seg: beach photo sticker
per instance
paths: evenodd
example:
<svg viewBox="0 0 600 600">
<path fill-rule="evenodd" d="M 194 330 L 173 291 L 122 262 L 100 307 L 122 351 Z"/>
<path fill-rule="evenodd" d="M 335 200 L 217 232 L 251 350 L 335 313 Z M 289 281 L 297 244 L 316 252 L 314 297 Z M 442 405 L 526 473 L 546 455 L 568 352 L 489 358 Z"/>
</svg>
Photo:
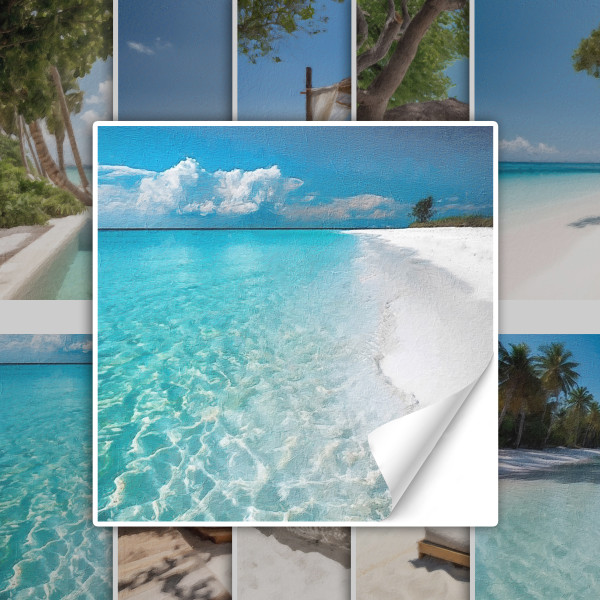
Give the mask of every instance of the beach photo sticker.
<svg viewBox="0 0 600 600">
<path fill-rule="evenodd" d="M 500 5 L 492 0 L 478 0 L 476 13 L 475 116 L 479 119 L 493 118 L 499 125 L 501 136 L 499 143 L 499 180 L 501 204 L 501 262 L 500 299 L 514 301 L 564 301 L 600 299 L 595 257 L 598 251 L 600 152 L 598 148 L 597 104 L 599 92 L 593 49 L 598 37 L 598 3 L 569 1 L 560 6 L 570 15 L 563 21 L 557 3 L 550 6 L 542 0 L 508 0 Z"/>
<path fill-rule="evenodd" d="M 495 124 L 405 126 L 248 124 L 97 124 L 96 284 L 95 503 L 98 523 L 258 523 L 291 520 L 301 523 L 374 522 L 389 515 L 493 355 Z"/>
<path fill-rule="evenodd" d="M 498 410 L 499 444 L 499 525 L 494 528 L 476 528 L 475 533 L 475 590 L 478 597 L 507 600 L 523 593 L 546 598 L 561 597 L 566 589 L 578 598 L 591 599 L 597 595 L 598 567 L 594 554 L 588 551 L 600 534 L 599 506 L 600 502 L 600 380 L 600 335 L 502 334 L 499 338 L 499 401 Z M 547 565 L 547 569 L 538 571 L 539 564 Z"/>
<path fill-rule="evenodd" d="M 292 3 L 279 3 L 272 0 L 238 0 L 234 24 L 236 28 L 237 44 L 236 119 L 242 120 L 339 121 L 350 120 L 352 88 L 351 71 L 351 18 L 352 0 L 302 0 Z"/>
<path fill-rule="evenodd" d="M 108 600 L 112 599 L 112 529 L 95 527 L 92 521 L 92 467 L 91 403 L 92 395 L 92 343 L 90 335 L 0 335 L 0 442 L 3 449 L 0 489 L 3 504 L 0 508 L 0 536 L 3 541 L 0 551 L 0 596 L 7 598 L 77 598 L 93 600 Z"/>
</svg>

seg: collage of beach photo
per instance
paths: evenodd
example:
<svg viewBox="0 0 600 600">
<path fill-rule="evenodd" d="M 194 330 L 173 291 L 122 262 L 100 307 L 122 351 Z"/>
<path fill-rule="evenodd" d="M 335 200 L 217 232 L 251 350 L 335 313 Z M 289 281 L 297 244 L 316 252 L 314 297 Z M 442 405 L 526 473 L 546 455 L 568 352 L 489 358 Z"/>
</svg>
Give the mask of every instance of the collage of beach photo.
<svg viewBox="0 0 600 600">
<path fill-rule="evenodd" d="M 595 260 L 600 248 L 600 0 L 258 0 L 6 0 L 0 11 L 0 599 L 88 600 L 598 600 L 600 592 L 600 293 Z"/>
</svg>

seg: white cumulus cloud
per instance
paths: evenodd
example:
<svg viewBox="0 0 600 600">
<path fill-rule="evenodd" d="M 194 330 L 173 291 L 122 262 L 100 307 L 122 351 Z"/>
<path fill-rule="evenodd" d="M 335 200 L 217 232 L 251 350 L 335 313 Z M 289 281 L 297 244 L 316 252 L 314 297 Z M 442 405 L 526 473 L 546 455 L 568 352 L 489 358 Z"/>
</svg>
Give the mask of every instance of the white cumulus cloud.
<svg viewBox="0 0 600 600">
<path fill-rule="evenodd" d="M 81 120 L 90 128 L 95 121 L 102 120 L 100 114 L 96 111 L 91 109 L 86 111 L 80 115 Z"/>
<path fill-rule="evenodd" d="M 110 107 L 112 106 L 113 88 L 113 83 L 111 79 L 107 79 L 99 84 L 98 90 L 97 94 L 90 96 L 85 98 L 86 102 L 91 105 L 99 104 L 105 106 Z"/>
<path fill-rule="evenodd" d="M 500 150 L 508 152 L 521 153 L 526 153 L 531 155 L 538 154 L 552 154 L 558 152 L 556 148 L 543 143 L 533 144 L 521 136 L 517 136 L 514 140 L 501 140 L 499 144 Z"/>
<path fill-rule="evenodd" d="M 143 215 L 157 214 L 226 215 L 246 215 L 257 211 L 266 203 L 276 207 L 285 201 L 286 196 L 302 185 L 302 179 L 284 177 L 277 165 L 251 170 L 236 169 L 211 172 L 204 170 L 195 159 L 189 157 L 165 171 L 157 172 L 123 166 L 102 165 L 98 167 L 104 183 L 100 185 L 100 200 L 105 211 L 119 211 L 134 210 Z M 139 181 L 134 188 L 122 188 L 109 182 L 125 176 L 139 177 Z"/>
</svg>

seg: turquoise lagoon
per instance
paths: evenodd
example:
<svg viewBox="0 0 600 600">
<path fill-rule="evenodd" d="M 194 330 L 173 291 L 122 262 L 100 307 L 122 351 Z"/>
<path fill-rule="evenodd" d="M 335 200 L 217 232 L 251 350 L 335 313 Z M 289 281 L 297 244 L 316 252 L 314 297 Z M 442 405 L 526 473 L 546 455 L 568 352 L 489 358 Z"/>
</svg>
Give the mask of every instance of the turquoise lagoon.
<svg viewBox="0 0 600 600">
<path fill-rule="evenodd" d="M 387 299 L 399 297 L 411 282 L 398 277 L 385 279 L 383 265 L 395 272 L 404 255 L 399 249 L 335 231 L 280 231 L 100 230 L 99 234 L 98 439 L 99 463 L 98 512 L 100 521 L 187 520 L 366 520 L 383 518 L 390 510 L 390 495 L 368 448 L 367 435 L 373 428 L 408 411 L 412 400 L 394 387 L 378 367 L 387 342 L 385 311 Z"/>
<path fill-rule="evenodd" d="M 93 527 L 92 519 L 91 447 L 91 365 L 0 365 L 0 597 L 17 600 L 27 598 L 59 600 L 108 600 L 112 598 L 112 530 Z"/>
<path fill-rule="evenodd" d="M 499 498 L 499 525 L 495 528 L 476 529 L 476 552 L 475 557 L 476 597 L 488 600 L 543 600 L 565 598 L 580 600 L 595 600 L 599 597 L 600 567 L 598 561 L 598 542 L 600 535 L 600 461 L 576 466 L 571 465 L 517 479 L 501 479 Z"/>
<path fill-rule="evenodd" d="M 500 162 L 499 167 L 499 179 L 500 219 L 502 225 L 518 225 L 530 218 L 536 219 L 555 208 L 560 208 L 573 200 L 598 194 L 600 187 L 600 164 L 592 163 L 530 163 Z"/>
</svg>

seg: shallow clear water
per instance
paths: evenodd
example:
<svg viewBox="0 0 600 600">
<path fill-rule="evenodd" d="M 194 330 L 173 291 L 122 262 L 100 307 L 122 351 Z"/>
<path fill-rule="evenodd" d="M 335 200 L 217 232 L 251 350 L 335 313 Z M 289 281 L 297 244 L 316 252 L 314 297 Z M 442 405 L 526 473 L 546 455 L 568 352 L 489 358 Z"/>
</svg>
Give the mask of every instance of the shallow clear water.
<svg viewBox="0 0 600 600">
<path fill-rule="evenodd" d="M 91 518 L 92 487 L 91 480 L 91 365 L 0 365 L 0 597 L 15 599 L 28 598 L 62 600 L 109 600 L 112 596 L 111 568 L 112 554 L 112 530 L 94 527 Z"/>
<path fill-rule="evenodd" d="M 476 596 L 487 600 L 550 599 L 596 600 L 599 596 L 600 568 L 598 564 L 598 542 L 600 535 L 600 463 L 561 467 L 552 473 L 535 475 L 520 479 L 504 479 L 500 481 L 499 512 L 499 524 L 497 528 L 476 529 Z"/>
<path fill-rule="evenodd" d="M 91 300 L 92 296 L 92 254 L 91 250 L 84 250 L 78 249 L 69 265 L 61 285 L 56 295 L 56 300 L 86 299 Z"/>
<path fill-rule="evenodd" d="M 564 206 L 570 201 L 595 194 L 600 190 L 600 164 L 580 163 L 510 163 L 500 163 L 499 176 L 499 193 L 501 225 L 521 225 L 524 219 L 545 216 L 548 209 Z"/>
<path fill-rule="evenodd" d="M 67 166 L 65 169 L 67 177 L 71 182 L 78 186 L 82 185 L 78 170 L 76 166 Z M 86 176 L 89 182 L 91 183 L 93 179 L 93 168 L 90 166 L 84 166 L 83 169 Z"/>
<path fill-rule="evenodd" d="M 356 236 L 327 231 L 99 231 L 99 516 L 101 520 L 282 520 L 362 520 L 379 518 L 389 512 L 390 495 L 368 449 L 367 434 L 376 426 L 407 412 L 406 398 L 379 371 L 382 298 L 368 274 L 375 271 Z"/>
<path fill-rule="evenodd" d="M 47 270 L 31 284 L 30 288 L 24 295 L 24 299 L 49 300 L 92 300 L 92 224 L 91 220 L 83 226 L 76 238 L 75 238 L 60 251 Z"/>
</svg>

